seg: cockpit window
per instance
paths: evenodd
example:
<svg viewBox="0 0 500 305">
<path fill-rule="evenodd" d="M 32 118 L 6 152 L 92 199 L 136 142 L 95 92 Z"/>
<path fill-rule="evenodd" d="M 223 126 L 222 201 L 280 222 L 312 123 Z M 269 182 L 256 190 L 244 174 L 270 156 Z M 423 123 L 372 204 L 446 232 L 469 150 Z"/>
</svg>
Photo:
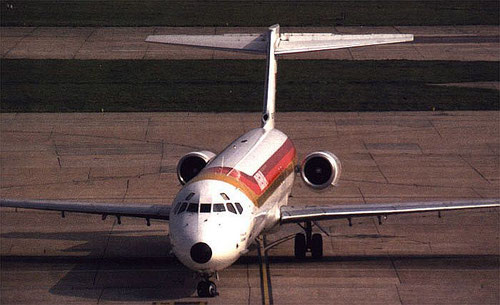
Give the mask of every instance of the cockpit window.
<svg viewBox="0 0 500 305">
<path fill-rule="evenodd" d="M 210 213 L 211 209 L 211 204 L 201 204 L 200 207 L 200 213 Z"/>
<path fill-rule="evenodd" d="M 225 212 L 226 210 L 224 206 L 224 204 L 214 204 L 213 207 L 213 212 Z"/>
<path fill-rule="evenodd" d="M 190 203 L 188 207 L 187 212 L 199 213 L 198 212 L 198 204 L 196 203 Z"/>
<path fill-rule="evenodd" d="M 229 211 L 235 214 L 237 213 L 234 207 L 231 203 L 226 203 L 226 204 L 228 211 Z"/>
<path fill-rule="evenodd" d="M 236 208 L 240 214 L 242 214 L 243 208 L 240 203 L 236 202 L 235 204 Z"/>
<path fill-rule="evenodd" d="M 230 200 L 230 198 L 226 195 L 228 194 L 222 193 L 220 193 L 221 197 L 225 200 Z"/>
<path fill-rule="evenodd" d="M 178 211 L 177 214 L 179 214 L 185 211 L 187 206 L 187 202 L 183 202 Z"/>
<path fill-rule="evenodd" d="M 196 194 L 194 193 L 190 193 L 186 198 L 185 200 L 188 201 Z"/>
<path fill-rule="evenodd" d="M 178 202 L 175 206 L 174 210 L 174 214 L 177 214 L 179 209 L 181 205 L 181 202 Z"/>
</svg>

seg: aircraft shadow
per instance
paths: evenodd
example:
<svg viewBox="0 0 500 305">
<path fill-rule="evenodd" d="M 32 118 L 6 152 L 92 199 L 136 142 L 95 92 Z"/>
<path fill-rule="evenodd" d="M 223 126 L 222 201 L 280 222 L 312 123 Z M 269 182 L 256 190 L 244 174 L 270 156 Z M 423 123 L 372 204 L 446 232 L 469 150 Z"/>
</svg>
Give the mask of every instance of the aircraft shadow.
<svg viewBox="0 0 500 305">
<path fill-rule="evenodd" d="M 361 262 L 382 262 L 386 261 L 404 264 L 404 269 L 415 269 L 436 268 L 437 266 L 453 268 L 463 268 L 467 269 L 468 267 L 478 269 L 484 268 L 489 269 L 500 268 L 500 256 L 496 255 L 478 255 L 474 254 L 468 255 L 442 254 L 444 255 L 428 254 L 416 254 L 414 255 L 366 255 L 334 256 L 325 256 L 320 259 L 314 259 L 310 257 L 303 259 L 298 259 L 292 256 L 279 256 L 269 255 L 268 258 L 272 270 L 273 266 L 296 264 L 300 264 L 307 268 L 307 265 L 322 263 L 348 262 L 352 263 Z M 245 256 L 240 258 L 235 264 L 248 265 L 259 264 L 259 258 L 256 256 Z"/>
<path fill-rule="evenodd" d="M 153 235 L 155 231 L 145 230 L 140 234 L 136 231 L 119 231 L 111 234 L 107 231 L 46 233 L 36 232 L 15 232 L 0 234 L 1 239 L 36 239 L 82 241 L 82 243 L 63 250 L 69 255 L 37 256 L 1 256 L 2 269 L 6 269 L 19 267 L 31 270 L 48 270 L 65 273 L 49 290 L 50 294 L 106 301 L 138 301 L 171 300 L 194 296 L 198 279 L 193 272 L 182 265 L 174 256 L 169 254 L 171 247 L 167 235 Z M 391 262 L 406 269 L 447 268 L 478 269 L 488 269 L 497 270 L 499 266 L 499 255 L 454 255 L 416 254 L 414 255 L 365 255 L 343 256 L 325 256 L 321 260 L 309 258 L 299 260 L 291 256 L 268 256 L 270 267 L 282 265 L 301 264 L 306 268 L 309 264 L 344 262 Z M 259 258 L 255 250 L 249 255 L 241 257 L 234 265 L 259 265 Z M 103 248 L 102 241 L 114 244 L 104 253 L 100 253 Z"/>
<path fill-rule="evenodd" d="M 29 268 L 29 270 L 49 270 L 64 273 L 55 285 L 49 289 L 50 294 L 90 299 L 95 298 L 104 301 L 132 301 L 167 300 L 185 298 L 194 295 L 198 279 L 192 271 L 183 266 L 174 256 L 169 254 L 171 248 L 168 236 L 162 235 L 151 235 L 149 230 L 138 235 L 136 231 L 119 231 L 110 235 L 109 231 L 45 233 L 41 232 L 15 232 L 0 234 L 3 239 L 36 239 L 76 241 L 82 241 L 78 245 L 63 249 L 69 255 L 37 256 L 1 256 L 2 269 L 11 268 Z M 108 241 L 114 245 L 104 251 L 102 243 Z M 145 257 L 140 255 L 146 253 Z"/>
</svg>

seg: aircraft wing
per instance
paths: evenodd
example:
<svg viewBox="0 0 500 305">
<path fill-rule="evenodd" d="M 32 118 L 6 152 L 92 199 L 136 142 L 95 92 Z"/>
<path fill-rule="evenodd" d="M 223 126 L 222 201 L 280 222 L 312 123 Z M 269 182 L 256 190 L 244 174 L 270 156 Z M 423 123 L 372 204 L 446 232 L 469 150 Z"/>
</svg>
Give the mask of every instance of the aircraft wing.
<svg viewBox="0 0 500 305">
<path fill-rule="evenodd" d="M 296 207 L 292 206 L 283 206 L 281 209 L 281 224 L 302 222 L 307 221 L 315 221 L 332 219 L 361 217 L 372 216 L 384 216 L 396 214 L 410 213 L 433 212 L 464 209 L 483 208 L 500 207 L 500 199 L 479 199 L 475 200 L 449 201 L 419 202 L 397 203 L 375 204 L 353 205 L 336 205 Z"/>
<path fill-rule="evenodd" d="M 169 220 L 170 205 L 158 205 L 136 204 L 121 204 L 99 203 L 90 203 L 67 201 L 48 201 L 26 200 L 18 200 L 0 199 L 0 207 L 7 207 L 29 209 L 69 212 L 93 214 L 99 214 L 103 215 L 103 218 L 109 215 L 120 217 L 136 217 L 148 219 L 154 219 Z"/>
</svg>

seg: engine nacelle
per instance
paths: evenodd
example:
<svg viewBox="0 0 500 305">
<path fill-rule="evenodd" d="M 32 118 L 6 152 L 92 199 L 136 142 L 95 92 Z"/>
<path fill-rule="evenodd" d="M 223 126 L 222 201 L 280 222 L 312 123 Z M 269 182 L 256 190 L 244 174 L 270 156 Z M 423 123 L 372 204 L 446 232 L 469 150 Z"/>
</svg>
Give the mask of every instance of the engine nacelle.
<svg viewBox="0 0 500 305">
<path fill-rule="evenodd" d="M 198 174 L 216 155 L 212 152 L 208 151 L 201 151 L 197 152 L 191 152 L 183 156 L 179 161 L 177 165 L 177 176 L 181 184 L 184 185 Z"/>
<path fill-rule="evenodd" d="M 326 151 L 319 151 L 317 152 L 313 152 L 307 155 L 302 162 L 300 170 L 302 179 L 309 187 L 320 190 L 326 188 L 331 185 L 335 186 L 338 182 L 341 172 L 341 163 L 337 156 L 330 152 Z"/>
</svg>

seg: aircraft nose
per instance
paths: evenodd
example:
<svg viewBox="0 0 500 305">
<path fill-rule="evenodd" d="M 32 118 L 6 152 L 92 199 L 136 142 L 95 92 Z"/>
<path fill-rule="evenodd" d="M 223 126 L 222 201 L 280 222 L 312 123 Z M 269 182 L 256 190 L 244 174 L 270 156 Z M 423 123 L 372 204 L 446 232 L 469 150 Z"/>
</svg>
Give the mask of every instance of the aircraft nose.
<svg viewBox="0 0 500 305">
<path fill-rule="evenodd" d="M 191 258 L 197 263 L 202 264 L 206 263 L 211 259 L 212 255 L 212 250 L 206 243 L 200 242 L 192 246 L 191 250 L 190 251 Z"/>
</svg>

